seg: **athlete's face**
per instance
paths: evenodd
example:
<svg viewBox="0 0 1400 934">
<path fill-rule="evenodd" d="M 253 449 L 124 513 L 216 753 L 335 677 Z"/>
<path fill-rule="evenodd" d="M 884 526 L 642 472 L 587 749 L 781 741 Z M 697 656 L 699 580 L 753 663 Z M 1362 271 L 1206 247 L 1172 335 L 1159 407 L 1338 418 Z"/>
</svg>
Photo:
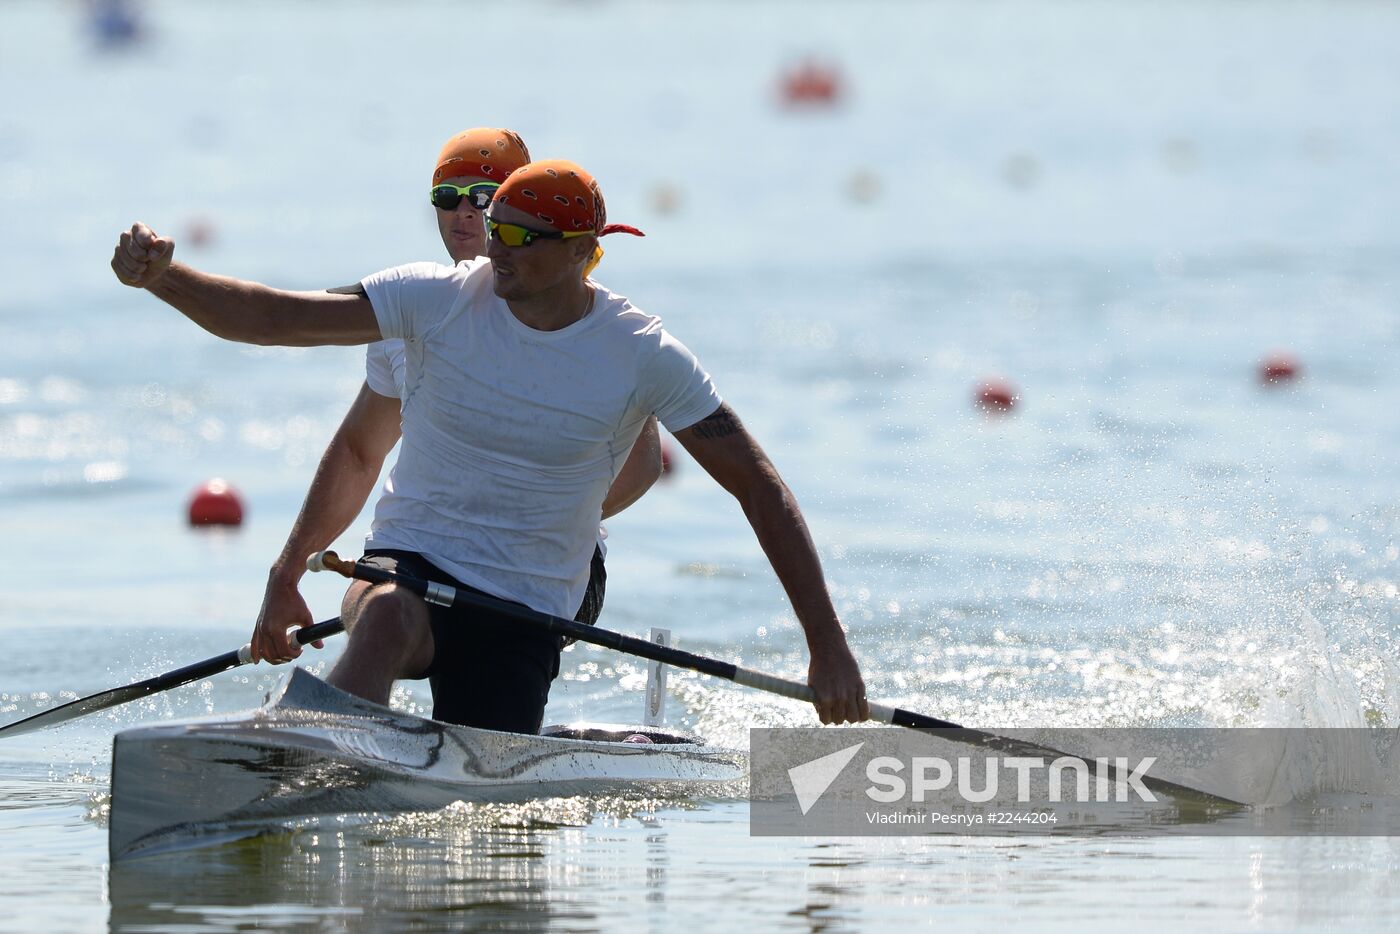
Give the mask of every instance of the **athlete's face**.
<svg viewBox="0 0 1400 934">
<path fill-rule="evenodd" d="M 491 259 L 494 273 L 494 289 L 497 295 L 505 299 L 525 299 L 571 281 L 582 281 L 584 266 L 596 243 L 596 238 L 592 234 L 564 239 L 536 238 L 527 245 L 511 247 L 500 236 L 488 237 L 486 255 Z M 492 220 L 505 224 L 516 224 L 540 233 L 558 233 L 557 229 L 508 204 L 493 203 L 489 210 Z"/>
<path fill-rule="evenodd" d="M 457 263 L 485 254 L 486 241 L 483 220 L 483 212 L 472 206 L 469 198 L 463 197 L 454 210 L 434 209 L 443 243 L 453 262 Z M 464 188 L 474 184 L 492 180 L 479 177 L 462 176 L 444 179 L 441 183 Z"/>
</svg>

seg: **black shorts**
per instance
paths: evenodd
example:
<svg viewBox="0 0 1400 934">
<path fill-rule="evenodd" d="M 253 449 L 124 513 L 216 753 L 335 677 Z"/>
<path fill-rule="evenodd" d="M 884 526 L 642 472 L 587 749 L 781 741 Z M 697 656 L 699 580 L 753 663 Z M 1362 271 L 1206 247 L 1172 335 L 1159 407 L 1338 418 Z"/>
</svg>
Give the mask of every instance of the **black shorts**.
<svg viewBox="0 0 1400 934">
<path fill-rule="evenodd" d="M 540 729 L 551 682 L 559 673 L 561 638 L 487 611 L 466 615 L 435 604 L 427 604 L 435 649 L 428 669 L 416 677 L 429 679 L 434 703 L 433 718 L 440 721 L 500 731 L 534 734 Z M 416 553 L 391 549 L 369 549 L 362 560 L 373 565 L 475 593 L 481 592 L 456 580 Z M 579 620 L 592 624 L 601 610 L 605 581 L 601 555 L 596 549 L 588 589 L 578 615 Z"/>
<path fill-rule="evenodd" d="M 607 575 L 601 550 L 597 545 L 591 560 L 589 581 L 580 607 L 575 617 L 575 621 L 588 625 L 595 625 L 603 607 Z"/>
</svg>

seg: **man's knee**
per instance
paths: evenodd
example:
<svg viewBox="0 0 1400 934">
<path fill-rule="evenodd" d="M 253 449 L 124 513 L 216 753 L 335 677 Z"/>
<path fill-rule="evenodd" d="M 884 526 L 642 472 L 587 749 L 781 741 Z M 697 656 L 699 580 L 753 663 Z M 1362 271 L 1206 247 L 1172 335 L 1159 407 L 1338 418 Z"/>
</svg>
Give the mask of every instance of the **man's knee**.
<svg viewBox="0 0 1400 934">
<path fill-rule="evenodd" d="M 401 645 L 408 645 L 430 636 L 428 608 L 423 600 L 404 588 L 391 584 L 372 585 L 357 581 L 346 593 L 342 603 L 342 617 L 352 638 L 392 641 Z"/>
<path fill-rule="evenodd" d="M 427 608 L 423 600 L 408 590 L 395 584 L 374 584 L 356 580 L 348 588 L 342 600 L 342 615 L 357 618 L 367 615 L 382 615 L 419 616 L 427 620 Z"/>
</svg>

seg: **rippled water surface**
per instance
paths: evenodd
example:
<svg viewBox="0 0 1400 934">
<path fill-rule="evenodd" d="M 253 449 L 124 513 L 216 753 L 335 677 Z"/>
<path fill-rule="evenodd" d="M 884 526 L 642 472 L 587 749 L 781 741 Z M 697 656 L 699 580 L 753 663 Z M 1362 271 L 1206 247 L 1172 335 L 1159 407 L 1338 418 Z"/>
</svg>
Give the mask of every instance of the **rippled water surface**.
<svg viewBox="0 0 1400 934">
<path fill-rule="evenodd" d="M 78 5 L 12 0 L 0 7 L 0 257 L 0 553 L 9 572 L 0 608 L 0 720 L 231 649 L 248 637 L 262 587 L 321 451 L 363 377 L 358 351 L 258 349 L 217 342 L 106 270 L 116 233 L 138 218 L 176 237 L 179 257 L 204 268 L 294 288 L 322 288 L 441 251 L 421 188 L 440 141 L 472 124 L 516 127 L 538 155 L 576 158 L 601 180 L 613 219 L 645 227 L 648 238 L 612 244 L 597 277 L 656 314 L 698 354 L 800 498 L 873 696 L 976 726 L 1400 726 L 1397 655 L 1400 230 L 1393 155 L 1400 146 L 1400 10 L 1388 3 L 644 3 L 640 2 L 148 4 L 137 44 L 103 48 Z M 1230 930 L 1383 929 L 1400 911 L 1400 850 L 1390 838 L 796 839 L 750 837 L 744 799 L 556 801 L 302 827 L 262 839 L 108 869 L 105 826 L 112 732 L 141 722 L 254 707 L 280 676 L 264 665 L 0 745 L 0 928 L 18 930 L 423 930 L 475 926 L 650 930 L 1002 928 L 1012 919 L 1064 931 L 1140 918 L 1163 927 Z M 680 452 L 676 475 L 611 523 L 606 625 L 630 632 L 669 626 L 682 646 L 798 678 L 806 671 L 801 634 L 737 507 Z M 673 672 L 670 721 L 742 747 L 749 727 L 811 723 L 802 706 Z M 641 710 L 642 666 L 580 646 L 568 653 L 546 719 L 636 720 Z M 181 521 L 188 490 L 215 475 L 242 489 L 250 518 L 235 534 L 192 534 Z M 837 65 L 845 92 L 832 108 L 781 106 L 778 76 L 808 56 Z M 975 386 L 999 375 L 1020 394 L 1011 415 L 989 418 L 971 405 Z M 1301 380 L 1263 388 L 1255 367 L 1275 349 L 1297 354 Z M 339 586 L 314 578 L 303 589 L 320 618 L 337 612 Z M 422 711 L 426 688 L 406 684 L 394 702 Z M 358 554 L 364 515 L 336 547 Z"/>
</svg>

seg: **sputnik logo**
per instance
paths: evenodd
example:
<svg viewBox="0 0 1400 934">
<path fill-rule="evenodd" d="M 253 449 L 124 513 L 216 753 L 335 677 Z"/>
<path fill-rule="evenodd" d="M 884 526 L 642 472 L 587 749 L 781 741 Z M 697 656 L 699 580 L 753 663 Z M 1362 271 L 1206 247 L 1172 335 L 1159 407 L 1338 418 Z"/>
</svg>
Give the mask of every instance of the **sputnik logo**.
<svg viewBox="0 0 1400 934">
<path fill-rule="evenodd" d="M 804 817 L 820 799 L 865 743 L 862 742 L 789 769 L 788 773 L 802 813 Z"/>
</svg>

